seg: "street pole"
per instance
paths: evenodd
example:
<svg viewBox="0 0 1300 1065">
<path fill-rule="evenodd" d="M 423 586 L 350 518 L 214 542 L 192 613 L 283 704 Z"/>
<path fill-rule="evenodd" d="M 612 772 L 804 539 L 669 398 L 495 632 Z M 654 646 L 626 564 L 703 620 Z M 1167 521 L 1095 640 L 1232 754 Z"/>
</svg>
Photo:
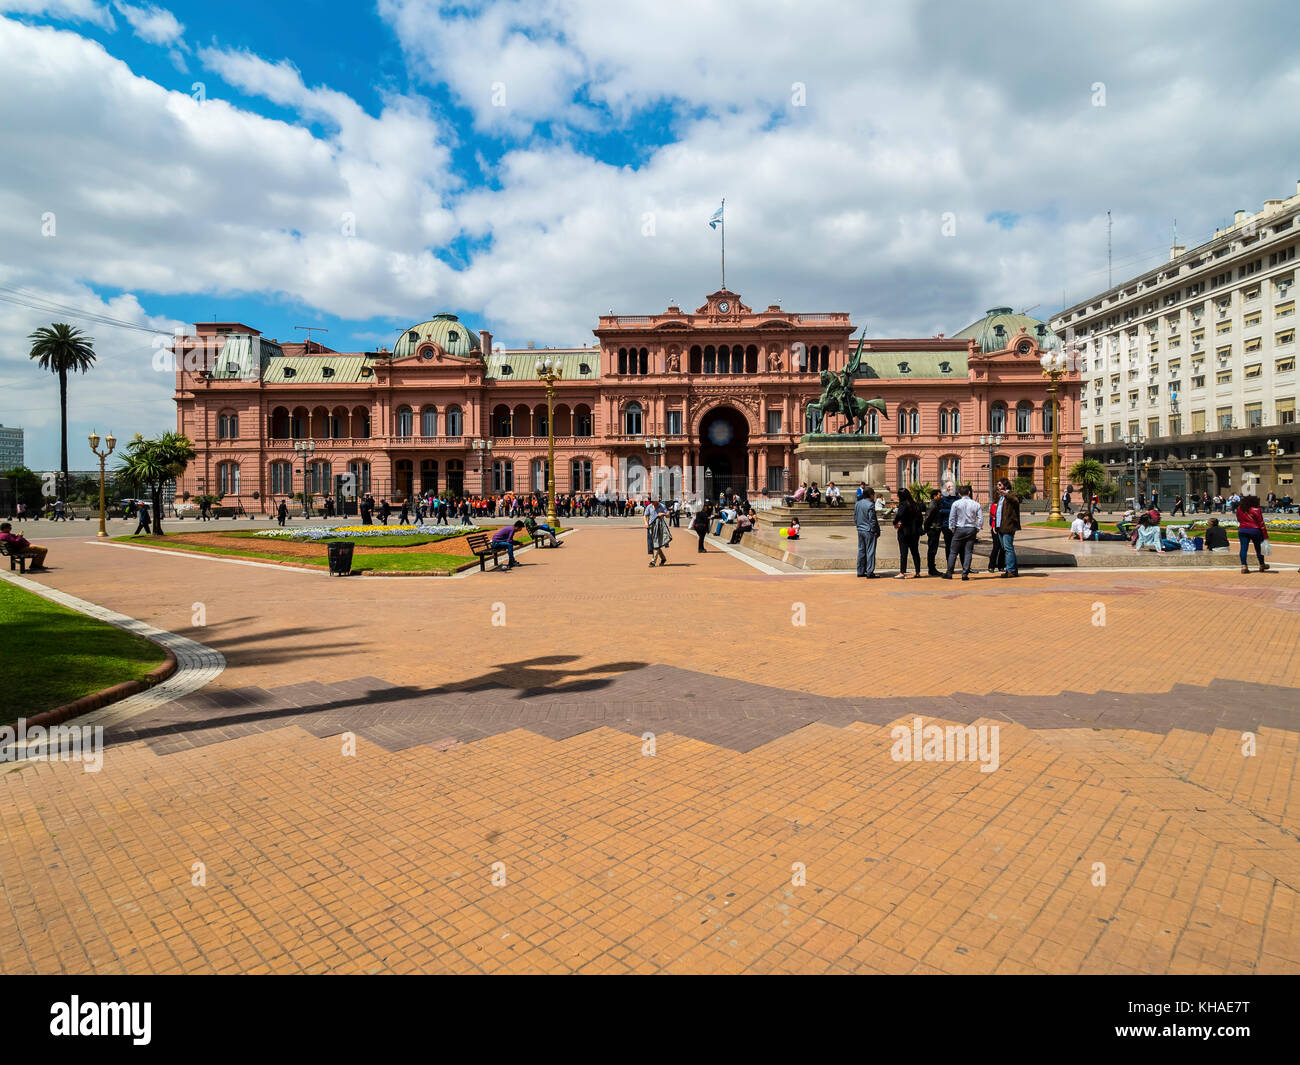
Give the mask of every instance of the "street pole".
<svg viewBox="0 0 1300 1065">
<path fill-rule="evenodd" d="M 105 480 L 105 466 L 107 457 L 114 451 L 116 441 L 114 436 L 110 433 L 105 439 L 107 450 L 101 452 L 98 448 L 100 439 L 97 433 L 93 432 L 88 437 L 91 450 L 99 458 L 100 466 L 99 491 L 99 529 L 96 537 L 107 538 L 106 523 Z"/>
<path fill-rule="evenodd" d="M 1059 399 L 1059 379 L 1066 371 L 1068 363 L 1065 354 L 1060 352 L 1049 352 L 1043 354 L 1041 361 L 1043 373 L 1050 381 L 1047 391 L 1052 415 L 1052 442 L 1051 471 L 1049 476 L 1050 510 L 1049 521 L 1063 521 L 1060 509 L 1060 476 L 1059 431 L 1060 412 Z"/>
<path fill-rule="evenodd" d="M 995 455 L 1002 442 L 1002 436 L 996 435 L 981 435 L 979 439 L 980 446 L 985 449 L 989 459 L 989 489 L 990 503 L 994 502 L 995 492 L 995 474 L 994 461 Z"/>
<path fill-rule="evenodd" d="M 555 383 L 562 375 L 562 366 L 559 360 L 547 357 L 543 359 L 538 359 L 535 366 L 539 379 L 545 383 L 547 390 L 548 420 L 547 522 L 553 530 L 559 526 L 555 508 L 554 464 L 555 441 L 553 412 Z"/>
</svg>

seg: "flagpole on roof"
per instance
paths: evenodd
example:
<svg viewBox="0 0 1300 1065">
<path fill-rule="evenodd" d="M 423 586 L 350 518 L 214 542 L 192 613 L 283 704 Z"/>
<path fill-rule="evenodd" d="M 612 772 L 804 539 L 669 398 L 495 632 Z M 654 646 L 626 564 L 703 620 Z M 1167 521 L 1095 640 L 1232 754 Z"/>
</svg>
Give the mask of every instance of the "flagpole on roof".
<svg viewBox="0 0 1300 1065">
<path fill-rule="evenodd" d="M 725 197 L 721 202 L 721 208 L 723 212 L 721 220 L 721 271 L 722 289 L 726 290 L 725 281 Z"/>
</svg>

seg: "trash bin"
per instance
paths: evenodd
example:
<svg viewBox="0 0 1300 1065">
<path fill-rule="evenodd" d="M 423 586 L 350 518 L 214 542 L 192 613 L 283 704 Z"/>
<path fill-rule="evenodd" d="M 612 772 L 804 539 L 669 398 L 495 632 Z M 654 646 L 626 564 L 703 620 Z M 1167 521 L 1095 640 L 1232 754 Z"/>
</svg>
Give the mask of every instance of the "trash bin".
<svg viewBox="0 0 1300 1065">
<path fill-rule="evenodd" d="M 330 575 L 336 575 L 345 576 L 351 573 L 353 554 L 355 543 L 350 541 L 334 541 L 327 544 L 329 569 Z"/>
</svg>

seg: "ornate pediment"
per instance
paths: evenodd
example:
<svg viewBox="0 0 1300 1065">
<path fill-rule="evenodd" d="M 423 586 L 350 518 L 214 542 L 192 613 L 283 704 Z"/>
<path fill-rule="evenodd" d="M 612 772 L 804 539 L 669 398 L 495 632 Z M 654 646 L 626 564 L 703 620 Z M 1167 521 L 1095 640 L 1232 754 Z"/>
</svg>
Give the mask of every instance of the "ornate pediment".
<svg viewBox="0 0 1300 1065">
<path fill-rule="evenodd" d="M 751 308 L 743 304 L 738 294 L 725 289 L 721 289 L 707 297 L 706 304 L 697 309 L 696 314 L 708 317 L 711 322 L 726 322 L 737 321 L 742 317 L 754 314 Z"/>
</svg>

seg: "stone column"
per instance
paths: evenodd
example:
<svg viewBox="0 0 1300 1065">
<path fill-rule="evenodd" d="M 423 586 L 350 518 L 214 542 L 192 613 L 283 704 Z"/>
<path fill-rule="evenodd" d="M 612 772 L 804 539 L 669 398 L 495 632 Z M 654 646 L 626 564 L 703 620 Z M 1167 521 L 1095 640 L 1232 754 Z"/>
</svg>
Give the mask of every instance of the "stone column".
<svg viewBox="0 0 1300 1065">
<path fill-rule="evenodd" d="M 757 485 L 756 492 L 760 493 L 765 491 L 767 486 L 767 448 L 759 448 L 757 455 Z"/>
</svg>

